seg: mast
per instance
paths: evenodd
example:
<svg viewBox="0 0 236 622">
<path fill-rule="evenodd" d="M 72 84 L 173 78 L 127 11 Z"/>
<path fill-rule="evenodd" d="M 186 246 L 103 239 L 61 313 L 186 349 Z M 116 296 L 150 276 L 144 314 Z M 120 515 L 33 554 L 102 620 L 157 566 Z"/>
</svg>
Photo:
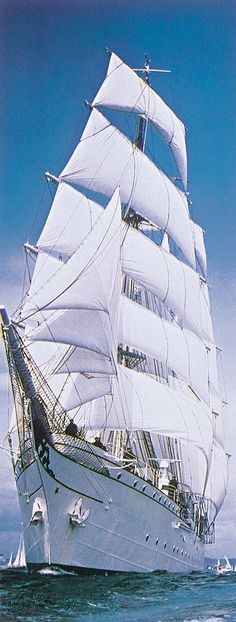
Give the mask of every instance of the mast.
<svg viewBox="0 0 236 622">
<path fill-rule="evenodd" d="M 146 140 L 147 132 L 148 120 L 146 119 L 142 116 L 139 117 L 138 129 L 138 133 L 137 138 L 135 142 L 136 146 L 142 151 L 146 150 L 145 149 Z M 150 86 L 149 76 L 150 70 L 150 60 L 146 54 L 144 56 L 145 60 L 143 74 L 144 72 L 144 78 L 146 83 Z"/>
<path fill-rule="evenodd" d="M 147 430 L 146 410 L 149 388 L 149 375 L 153 376 L 153 393 L 160 388 L 154 385 L 163 384 L 166 390 L 162 401 L 167 402 L 173 390 L 185 411 L 184 390 L 190 401 L 189 406 L 197 422 L 202 416 L 204 409 L 210 421 L 208 390 L 205 397 L 205 365 L 199 363 L 205 356 L 205 341 L 210 344 L 214 364 L 214 340 L 207 294 L 196 270 L 195 248 L 205 265 L 205 255 L 202 229 L 190 220 L 186 195 L 187 179 L 187 162 L 185 125 L 149 85 L 150 72 L 169 72 L 170 70 L 150 69 L 150 60 L 146 55 L 144 67 L 133 71 L 120 59 L 112 53 L 106 77 L 91 106 L 91 113 L 79 143 L 59 177 L 46 172 L 47 181 L 58 184 L 57 190 L 49 216 L 37 244 L 38 253 L 33 280 L 23 310 L 23 320 L 34 322 L 26 326 L 26 335 L 37 358 L 37 349 L 46 339 L 55 362 L 48 371 L 56 375 L 55 380 L 62 383 L 64 372 L 68 389 L 66 395 L 64 383 L 58 394 L 66 411 L 115 392 L 106 380 L 110 378 L 114 386 L 114 371 L 119 368 L 112 338 L 114 330 L 116 347 L 124 343 L 126 348 L 118 349 L 128 382 L 136 382 L 138 394 L 142 392 L 144 417 L 141 428 Z M 172 153 L 183 185 L 183 190 L 178 189 L 144 152 L 149 123 L 156 129 Z M 111 199 L 118 186 L 122 206 L 126 207 L 126 217 L 114 225 L 113 234 L 108 236 L 101 253 L 99 246 L 114 220 L 117 209 L 116 203 L 111 219 L 102 225 L 102 220 L 108 218 L 108 209 L 81 194 L 78 186 Z M 138 114 L 136 145 L 101 114 L 99 107 Z M 157 241 L 153 242 L 138 229 L 140 220 L 166 232 L 183 254 L 181 260 Z M 202 474 L 205 470 L 209 451 L 198 444 L 197 428 L 192 445 L 199 445 L 191 450 L 199 465 L 199 490 L 202 491 Z M 175 447 L 170 428 L 165 433 L 167 440 L 163 452 L 175 460 L 180 449 Z M 217 373 L 213 370 L 210 381 L 212 386 L 211 394 L 218 396 Z M 82 330 L 83 308 L 89 297 L 89 319 Z M 123 277 L 126 300 L 121 297 L 117 279 L 122 272 Z M 117 239 L 117 251 L 113 262 L 113 246 L 120 227 L 123 241 Z M 95 309 L 92 292 L 96 288 L 100 308 Z M 113 301 L 108 302 L 113 283 L 117 283 Z M 104 421 L 108 430 L 106 415 L 100 414 L 96 421 Z M 140 423 L 135 419 L 135 429 L 132 420 L 131 431 L 140 429 Z M 98 276 L 103 279 L 103 272 L 107 280 L 98 287 Z M 158 424 L 153 433 L 162 434 L 163 428 Z M 79 332 L 72 329 L 80 316 Z M 103 293 L 109 279 L 110 285 L 103 301 Z M 91 376 L 89 384 L 81 374 L 85 373 Z M 144 73 L 144 80 L 139 79 L 135 71 Z M 144 372 L 142 387 L 138 371 Z M 157 339 L 157 329 L 162 331 L 162 339 Z M 97 336 L 94 327 L 95 312 L 97 320 Z M 180 340 L 184 341 L 184 347 L 176 347 Z M 93 272 L 88 269 L 92 257 Z M 137 378 L 131 373 L 136 367 Z M 209 445 L 211 442 L 211 431 L 209 426 Z M 151 323 L 154 328 L 147 336 Z M 112 412 L 109 408 L 109 416 L 112 421 Z M 99 352 L 96 351 L 99 336 Z M 127 396 L 124 389 L 124 405 Z M 100 266 L 102 257 L 104 271 Z"/>
<path fill-rule="evenodd" d="M 138 129 L 138 133 L 137 138 L 135 142 L 136 146 L 142 151 L 144 152 L 145 148 L 147 132 L 148 123 L 148 119 L 143 116 L 140 116 L 139 119 Z M 137 72 L 142 72 L 144 75 L 144 79 L 148 86 L 150 86 L 150 80 L 149 78 L 150 72 L 171 73 L 171 70 L 151 69 L 150 66 L 151 61 L 145 53 L 144 56 L 145 60 L 144 64 L 144 68 L 137 68 L 133 70 Z"/>
</svg>

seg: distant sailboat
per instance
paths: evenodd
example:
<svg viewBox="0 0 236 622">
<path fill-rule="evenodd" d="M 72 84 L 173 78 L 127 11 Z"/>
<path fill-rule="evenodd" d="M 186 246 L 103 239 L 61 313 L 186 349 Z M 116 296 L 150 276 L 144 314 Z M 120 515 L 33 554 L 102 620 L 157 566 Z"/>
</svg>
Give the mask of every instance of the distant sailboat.
<svg viewBox="0 0 236 622">
<path fill-rule="evenodd" d="M 13 553 L 11 553 L 8 563 L 7 568 L 12 568 L 13 566 Z"/>
<path fill-rule="evenodd" d="M 9 561 L 7 567 L 9 569 L 15 570 L 27 568 L 26 567 L 25 552 L 23 535 L 21 535 L 18 549 L 16 557 L 14 561 L 13 560 L 13 553 L 11 553 Z"/>
<path fill-rule="evenodd" d="M 224 574 L 229 573 L 234 571 L 233 567 L 226 556 L 224 556 L 225 562 L 226 562 L 225 566 L 222 566 L 220 562 L 219 557 L 216 565 L 214 568 L 217 574 Z"/>
</svg>

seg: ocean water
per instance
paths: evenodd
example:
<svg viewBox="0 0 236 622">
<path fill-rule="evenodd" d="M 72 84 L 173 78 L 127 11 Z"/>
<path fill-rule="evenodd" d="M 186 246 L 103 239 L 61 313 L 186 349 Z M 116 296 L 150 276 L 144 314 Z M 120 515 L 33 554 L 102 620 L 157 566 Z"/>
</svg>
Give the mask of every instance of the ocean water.
<svg viewBox="0 0 236 622">
<path fill-rule="evenodd" d="M 217 576 L 209 574 L 194 574 L 186 576 L 170 574 L 154 575 L 140 575 L 82 576 L 57 572 L 37 573 L 10 572 L 0 571 L 0 622 L 157 622 L 236 622 L 236 574 Z"/>
</svg>

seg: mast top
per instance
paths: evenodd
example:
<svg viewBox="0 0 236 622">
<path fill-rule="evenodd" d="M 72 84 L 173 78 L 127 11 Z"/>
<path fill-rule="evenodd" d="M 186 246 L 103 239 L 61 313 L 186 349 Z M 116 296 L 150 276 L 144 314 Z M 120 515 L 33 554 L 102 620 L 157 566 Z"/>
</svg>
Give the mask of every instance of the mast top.
<svg viewBox="0 0 236 622">
<path fill-rule="evenodd" d="M 148 83 L 149 81 L 149 74 L 154 72 L 161 73 L 171 73 L 171 70 L 167 69 L 158 69 L 160 68 L 152 69 L 150 68 L 151 58 L 150 60 L 146 53 L 145 55 L 144 53 L 145 62 L 144 63 L 144 67 L 142 68 L 133 68 L 133 71 L 140 72 L 144 73 L 146 82 Z"/>
</svg>

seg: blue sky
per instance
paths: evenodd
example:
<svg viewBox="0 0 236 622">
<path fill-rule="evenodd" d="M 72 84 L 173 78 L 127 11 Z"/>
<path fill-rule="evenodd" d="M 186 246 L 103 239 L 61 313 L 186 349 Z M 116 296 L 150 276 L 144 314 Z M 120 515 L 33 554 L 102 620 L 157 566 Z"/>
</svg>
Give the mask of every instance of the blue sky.
<svg viewBox="0 0 236 622">
<path fill-rule="evenodd" d="M 233 415 L 236 404 L 236 395 L 234 378 L 236 362 L 236 332 L 234 323 L 236 303 L 235 275 L 236 271 L 235 194 L 236 128 L 235 117 L 236 83 L 236 47 L 235 43 L 236 15 L 236 2 L 211 0 L 204 2 L 193 0 L 119 0 L 115 2 L 106 0 L 25 0 L 13 1 L 0 4 L 0 59 L 1 91 L 0 114 L 1 135 L 0 156 L 1 168 L 0 185 L 1 207 L 1 300 L 12 312 L 20 300 L 24 270 L 22 246 L 26 240 L 36 241 L 50 207 L 50 193 L 44 179 L 44 171 L 49 170 L 55 174 L 59 173 L 79 138 L 88 114 L 84 106 L 84 99 L 92 100 L 105 74 L 108 59 L 104 51 L 106 45 L 132 67 L 140 66 L 145 52 L 151 57 L 153 67 L 172 68 L 172 75 L 160 75 L 152 79 L 153 86 L 182 119 L 188 129 L 189 178 L 191 182 L 192 216 L 205 228 L 209 271 L 217 344 L 223 346 L 225 373 L 230 404 L 228 418 L 229 423 L 228 446 L 232 454 L 236 443 L 236 428 Z M 11 472 L 1 457 L 0 488 L 0 549 L 8 550 L 9 533 L 15 547 L 19 522 Z M 219 519 L 218 538 L 214 551 L 236 555 L 236 540 L 229 539 L 228 526 L 235 510 L 233 467 L 230 493 Z M 6 431 L 7 417 L 7 396 L 4 362 L 1 358 L 1 386 L 2 402 L 0 431 L 2 437 Z"/>
</svg>

